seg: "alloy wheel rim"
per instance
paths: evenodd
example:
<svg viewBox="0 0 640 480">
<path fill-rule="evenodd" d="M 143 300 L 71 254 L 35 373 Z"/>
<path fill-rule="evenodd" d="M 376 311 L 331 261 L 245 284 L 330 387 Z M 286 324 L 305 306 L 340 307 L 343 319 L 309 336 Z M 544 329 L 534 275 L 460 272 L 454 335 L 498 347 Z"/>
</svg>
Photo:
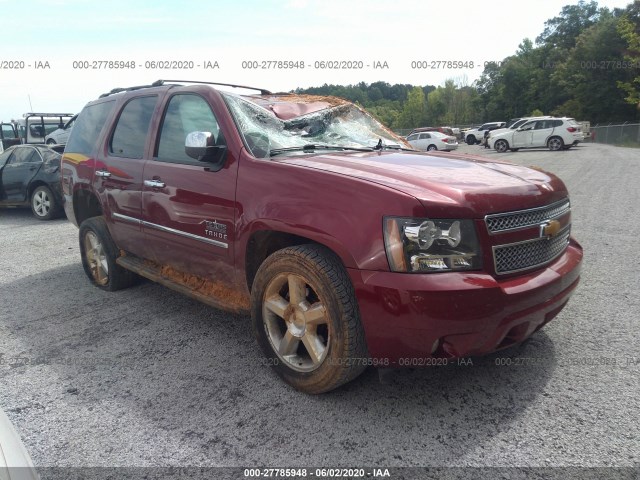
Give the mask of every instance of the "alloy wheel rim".
<svg viewBox="0 0 640 480">
<path fill-rule="evenodd" d="M 87 262 L 89 269 L 93 278 L 97 284 L 103 286 L 107 284 L 109 279 L 108 274 L 108 267 L 107 258 L 102 244 L 95 233 L 90 230 L 85 236 L 84 243 Z"/>
<path fill-rule="evenodd" d="M 267 286 L 264 296 L 262 311 L 265 331 L 273 350 L 281 361 L 294 370 L 301 372 L 310 372 L 320 367 L 328 354 L 331 337 L 329 324 L 325 305 L 317 295 L 314 289 L 304 277 L 291 273 L 282 273 L 273 278 Z"/>
<path fill-rule="evenodd" d="M 42 217 L 46 216 L 49 212 L 51 207 L 51 202 L 48 196 L 45 192 L 41 190 L 34 195 L 33 204 L 34 210 L 38 216 L 42 216 Z"/>
</svg>

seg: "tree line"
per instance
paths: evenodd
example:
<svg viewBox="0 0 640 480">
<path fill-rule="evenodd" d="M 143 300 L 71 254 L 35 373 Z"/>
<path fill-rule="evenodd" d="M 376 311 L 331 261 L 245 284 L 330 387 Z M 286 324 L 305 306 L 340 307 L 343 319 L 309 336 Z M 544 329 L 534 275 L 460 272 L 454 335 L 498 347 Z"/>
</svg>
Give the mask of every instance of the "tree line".
<svg viewBox="0 0 640 480">
<path fill-rule="evenodd" d="M 546 21 L 544 31 L 534 40 L 524 39 L 514 55 L 507 57 L 500 62 L 488 62 L 480 78 L 470 85 L 463 79 L 447 79 L 443 86 L 399 84 L 392 85 L 386 82 L 360 83 L 353 85 L 330 85 L 296 90 L 297 93 L 338 96 L 360 104 L 387 126 L 394 129 L 406 129 L 427 125 L 467 125 L 531 115 L 544 115 L 567 116 L 596 123 L 632 121 L 640 119 L 640 0 L 635 0 L 624 9 L 599 7 L 596 1 L 581 0 L 577 4 L 564 6 L 559 15 Z"/>
</svg>

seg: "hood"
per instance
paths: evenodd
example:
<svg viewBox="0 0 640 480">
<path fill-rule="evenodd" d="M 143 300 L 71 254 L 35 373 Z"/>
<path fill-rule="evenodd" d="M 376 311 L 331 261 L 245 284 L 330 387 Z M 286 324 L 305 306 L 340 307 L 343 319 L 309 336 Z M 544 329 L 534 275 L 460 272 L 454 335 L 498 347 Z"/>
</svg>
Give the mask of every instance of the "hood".
<svg viewBox="0 0 640 480">
<path fill-rule="evenodd" d="M 513 132 L 514 130 L 507 128 L 499 128 L 501 129 L 497 129 L 490 132 L 490 137 L 494 137 L 497 135 L 504 133 Z"/>
<path fill-rule="evenodd" d="M 512 137 L 516 130 L 508 129 L 503 129 L 499 131 L 497 129 L 496 131 L 491 133 L 490 138 L 493 141 L 498 138 L 502 138 L 507 139 L 510 143 L 512 138 Z"/>
<path fill-rule="evenodd" d="M 489 161 L 483 157 L 461 154 L 398 152 L 383 151 L 383 152 L 348 153 L 277 158 L 273 161 L 324 171 L 360 179 L 392 188 L 417 198 L 427 210 L 427 214 L 439 218 L 450 216 L 457 218 L 482 218 L 485 214 L 539 207 L 564 198 L 568 195 L 563 182 L 553 175 L 540 170 L 497 161 Z"/>
</svg>

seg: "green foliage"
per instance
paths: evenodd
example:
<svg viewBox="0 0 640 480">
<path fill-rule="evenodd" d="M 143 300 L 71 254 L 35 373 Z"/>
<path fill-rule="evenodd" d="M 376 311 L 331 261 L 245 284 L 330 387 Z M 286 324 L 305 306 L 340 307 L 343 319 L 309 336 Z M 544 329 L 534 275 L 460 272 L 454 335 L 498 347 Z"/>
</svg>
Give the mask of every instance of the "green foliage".
<svg viewBox="0 0 640 480">
<path fill-rule="evenodd" d="M 480 78 L 472 86 L 458 84 L 453 80 L 447 80 L 443 86 L 418 86 L 380 82 L 343 86 L 326 84 L 321 87 L 295 90 L 299 93 L 339 96 L 362 105 L 384 124 L 393 129 L 408 129 L 425 126 L 464 125 L 477 124 L 487 121 L 502 121 L 521 116 L 539 116 L 546 112 L 551 115 L 568 116 L 594 123 L 623 120 L 632 121 L 638 117 L 640 110 L 640 0 L 636 0 L 624 9 L 599 8 L 597 2 L 581 0 L 576 4 L 563 7 L 559 15 L 547 21 L 543 32 L 533 41 L 524 39 L 514 54 L 496 63 L 487 64 Z"/>
<path fill-rule="evenodd" d="M 618 22 L 617 29 L 618 34 L 623 38 L 626 43 L 627 48 L 623 59 L 629 64 L 637 66 L 631 69 L 636 72 L 640 72 L 638 68 L 640 65 L 640 2 L 636 2 L 628 7 L 625 13 Z M 625 101 L 640 108 L 640 75 L 630 75 L 627 79 L 618 81 L 617 84 L 627 95 Z"/>
<path fill-rule="evenodd" d="M 611 11 L 606 8 L 599 8 L 595 1 L 588 2 L 581 0 L 575 5 L 564 6 L 559 16 L 546 21 L 544 31 L 536 40 L 536 47 L 526 38 L 521 45 L 516 54 L 503 60 L 500 65 L 488 65 L 475 85 L 481 95 L 484 117 L 488 120 L 522 116 L 534 110 L 548 112 L 553 115 L 574 117 L 580 120 L 599 122 L 636 119 L 638 113 L 627 104 L 640 102 L 640 77 L 632 74 L 640 70 L 625 67 L 633 56 L 636 66 L 640 66 L 640 38 L 638 24 L 640 4 L 637 0 L 625 9 Z"/>
<path fill-rule="evenodd" d="M 397 127 L 402 128 L 411 128 L 422 125 L 426 118 L 425 99 L 425 95 L 421 87 L 414 87 L 408 94 L 407 100 L 404 104 L 402 111 L 400 114 Z"/>
</svg>

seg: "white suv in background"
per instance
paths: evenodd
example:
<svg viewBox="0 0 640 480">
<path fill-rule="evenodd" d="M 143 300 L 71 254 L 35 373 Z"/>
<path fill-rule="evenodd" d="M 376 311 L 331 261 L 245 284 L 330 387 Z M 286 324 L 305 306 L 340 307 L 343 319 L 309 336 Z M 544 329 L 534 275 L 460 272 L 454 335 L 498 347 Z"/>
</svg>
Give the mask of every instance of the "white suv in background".
<svg viewBox="0 0 640 480">
<path fill-rule="evenodd" d="M 536 120 L 547 119 L 551 119 L 555 117 L 549 116 L 538 116 L 536 117 L 525 117 L 512 119 L 510 124 L 509 122 L 506 127 L 494 130 L 491 131 L 490 136 L 494 136 L 500 133 L 506 132 L 510 130 L 515 130 L 521 126 L 529 121 Z"/>
<path fill-rule="evenodd" d="M 46 136 L 45 141 L 47 145 L 60 144 L 65 145 L 68 139 L 74 124 L 77 117 L 77 113 L 62 127 L 57 129 Z"/>
<path fill-rule="evenodd" d="M 465 133 L 465 140 L 468 145 L 472 145 L 476 143 L 481 143 L 484 137 L 485 130 L 493 130 L 502 128 L 507 124 L 504 122 L 489 122 L 480 126 L 480 127 L 468 130 Z"/>
<path fill-rule="evenodd" d="M 516 151 L 521 148 L 526 148 L 547 147 L 551 150 L 555 151 L 569 148 L 583 140 L 582 132 L 578 123 L 572 118 L 562 117 L 564 118 L 551 118 L 531 120 L 514 130 L 509 129 L 499 133 L 492 134 L 489 139 L 489 146 L 499 152 L 506 152 L 507 150 Z"/>
</svg>

